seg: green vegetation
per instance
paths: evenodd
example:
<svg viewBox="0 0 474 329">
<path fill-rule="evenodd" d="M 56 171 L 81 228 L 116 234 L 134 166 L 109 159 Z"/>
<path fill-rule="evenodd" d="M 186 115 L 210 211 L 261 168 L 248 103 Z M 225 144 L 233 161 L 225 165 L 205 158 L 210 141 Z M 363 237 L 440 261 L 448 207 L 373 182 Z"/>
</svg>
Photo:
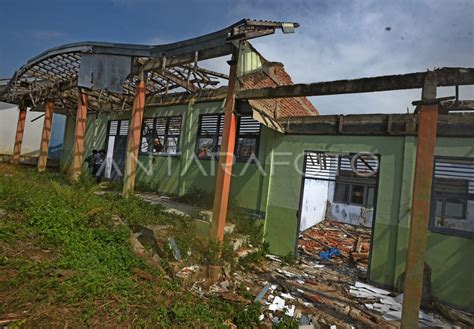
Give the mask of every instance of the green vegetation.
<svg viewBox="0 0 474 329">
<path fill-rule="evenodd" d="M 181 251 L 201 249 L 214 250 L 207 259 L 202 259 L 204 253 L 195 252 L 192 256 L 214 265 L 219 247 L 210 248 L 209 242 L 188 238 L 194 233 L 185 220 L 162 212 L 161 208 L 148 204 L 135 197 L 123 198 L 116 194 L 96 195 L 99 188 L 88 176 L 81 176 L 78 182 L 71 184 L 61 175 L 54 173 L 39 174 L 33 169 L 18 168 L 0 164 L 0 301 L 0 316 L 7 313 L 19 314 L 19 324 L 30 327 L 99 326 L 180 327 L 219 327 L 228 322 L 239 324 L 243 327 L 257 324 L 258 307 L 226 302 L 216 298 L 196 297 L 174 280 L 167 278 L 155 268 L 151 268 L 144 259 L 135 255 L 130 244 L 130 226 L 138 224 L 172 225 L 176 232 L 186 232 L 175 236 Z"/>
</svg>

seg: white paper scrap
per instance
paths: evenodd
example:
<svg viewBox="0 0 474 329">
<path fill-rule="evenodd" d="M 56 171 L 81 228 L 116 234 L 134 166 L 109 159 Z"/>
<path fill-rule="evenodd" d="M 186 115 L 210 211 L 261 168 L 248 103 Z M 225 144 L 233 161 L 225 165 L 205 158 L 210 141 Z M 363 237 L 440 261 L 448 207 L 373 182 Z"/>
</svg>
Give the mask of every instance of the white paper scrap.
<svg viewBox="0 0 474 329">
<path fill-rule="evenodd" d="M 285 304 L 285 300 L 281 298 L 278 296 L 276 296 L 273 301 L 271 305 L 269 306 L 269 310 L 272 311 L 281 310 L 284 308 Z"/>
</svg>

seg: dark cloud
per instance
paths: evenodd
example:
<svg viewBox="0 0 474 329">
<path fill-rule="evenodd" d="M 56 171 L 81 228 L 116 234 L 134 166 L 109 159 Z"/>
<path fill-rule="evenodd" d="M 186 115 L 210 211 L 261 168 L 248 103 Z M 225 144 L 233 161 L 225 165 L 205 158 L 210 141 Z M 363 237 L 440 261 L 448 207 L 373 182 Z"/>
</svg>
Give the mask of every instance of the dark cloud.
<svg viewBox="0 0 474 329">
<path fill-rule="evenodd" d="M 302 24 L 295 35 L 278 35 L 255 40 L 254 44 L 268 59 L 282 62 L 297 82 L 310 82 L 420 71 L 447 66 L 456 67 L 461 66 L 474 67 L 474 38 L 469 34 L 473 29 L 474 3 L 465 1 L 440 1 L 436 0 L 416 1 L 374 1 L 337 1 L 321 3 L 313 1 L 289 2 L 277 2 L 272 6 L 265 6 L 266 2 L 259 2 L 258 6 L 251 8 L 249 3 L 241 3 L 237 9 L 245 16 L 269 17 L 276 19 L 294 20 Z M 312 100 L 322 113 L 401 112 L 405 112 L 411 101 L 419 98 L 420 90 L 370 94 L 322 97 L 314 97 Z M 473 88 L 464 88 L 461 96 L 465 98 L 474 98 Z M 453 94 L 453 88 L 440 90 L 440 94 Z M 385 29 L 390 26 L 390 33 Z"/>
</svg>

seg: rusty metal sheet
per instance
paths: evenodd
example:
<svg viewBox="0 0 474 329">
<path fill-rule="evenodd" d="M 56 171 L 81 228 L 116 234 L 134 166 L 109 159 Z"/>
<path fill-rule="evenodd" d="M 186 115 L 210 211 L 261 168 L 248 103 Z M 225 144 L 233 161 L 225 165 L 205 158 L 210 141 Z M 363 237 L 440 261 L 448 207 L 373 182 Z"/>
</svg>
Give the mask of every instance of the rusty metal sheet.
<svg viewBox="0 0 474 329">
<path fill-rule="evenodd" d="M 84 87 L 96 90 L 101 90 L 123 94 L 123 83 L 130 74 L 132 64 L 131 57 L 114 55 L 98 54 L 83 54 L 79 72 L 78 85 L 80 87 Z"/>
</svg>

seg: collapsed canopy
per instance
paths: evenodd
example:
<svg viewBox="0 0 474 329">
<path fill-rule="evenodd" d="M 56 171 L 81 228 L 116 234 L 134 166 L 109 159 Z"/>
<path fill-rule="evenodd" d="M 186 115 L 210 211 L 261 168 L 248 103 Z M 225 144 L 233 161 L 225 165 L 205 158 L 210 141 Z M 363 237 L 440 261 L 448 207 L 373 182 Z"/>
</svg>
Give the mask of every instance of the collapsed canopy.
<svg viewBox="0 0 474 329">
<path fill-rule="evenodd" d="M 89 108 L 97 111 L 108 110 L 122 110 L 131 107 L 136 83 L 142 73 L 147 82 L 147 95 L 166 95 L 170 90 L 194 93 L 218 87 L 221 80 L 227 78 L 226 74 L 204 69 L 198 65 L 198 61 L 230 55 L 235 47 L 235 42 L 272 34 L 278 29 L 282 29 L 284 33 L 291 33 L 299 24 L 245 19 L 219 31 L 191 39 L 163 45 L 142 45 L 95 42 L 84 42 L 69 44 L 50 49 L 31 59 L 17 71 L 8 82 L 0 85 L 0 101 L 35 107 L 41 106 L 45 99 L 53 99 L 58 111 L 75 108 L 80 86 L 89 96 Z"/>
</svg>

